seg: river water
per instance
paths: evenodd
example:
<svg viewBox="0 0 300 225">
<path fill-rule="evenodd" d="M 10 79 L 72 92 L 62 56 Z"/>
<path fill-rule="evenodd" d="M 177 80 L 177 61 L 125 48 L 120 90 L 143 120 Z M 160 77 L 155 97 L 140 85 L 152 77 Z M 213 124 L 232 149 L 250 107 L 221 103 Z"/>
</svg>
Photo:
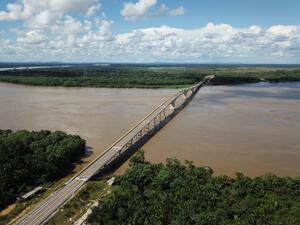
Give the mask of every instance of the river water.
<svg viewBox="0 0 300 225">
<path fill-rule="evenodd" d="M 211 86 L 203 88 L 189 105 L 143 147 L 146 152 L 146 158 L 153 162 L 162 162 L 169 157 L 175 157 L 181 160 L 190 160 L 199 166 L 210 166 L 218 174 L 234 175 L 235 171 L 239 171 L 251 176 L 259 175 L 269 172 L 279 175 L 300 176 L 300 83 L 291 83 L 273 84 L 261 83 L 256 84 L 233 86 Z M 88 161 L 100 154 L 119 137 L 165 99 L 177 91 L 174 90 L 83 88 L 37 87 L 0 83 L 0 129 L 19 129 L 38 130 L 42 129 L 61 130 L 73 134 L 77 134 L 87 140 L 87 144 L 93 148 L 93 155 L 84 160 Z"/>
</svg>

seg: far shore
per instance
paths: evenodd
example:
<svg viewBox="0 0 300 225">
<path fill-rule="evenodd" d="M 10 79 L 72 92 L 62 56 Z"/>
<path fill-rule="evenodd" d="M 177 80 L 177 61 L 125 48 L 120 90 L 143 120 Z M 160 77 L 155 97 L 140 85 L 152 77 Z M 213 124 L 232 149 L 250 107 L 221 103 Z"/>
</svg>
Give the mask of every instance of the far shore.
<svg viewBox="0 0 300 225">
<path fill-rule="evenodd" d="M 300 68 L 288 67 L 281 68 L 273 67 L 230 67 L 220 68 L 180 67 L 159 67 L 154 69 L 150 67 L 126 67 L 110 66 L 104 67 L 86 66 L 54 66 L 48 67 L 34 67 L 23 69 L 0 70 L 0 82 L 38 86 L 69 87 L 113 88 L 172 89 L 184 88 L 198 83 L 208 75 L 215 75 L 215 78 L 209 83 L 212 85 L 225 85 L 246 84 L 264 82 L 276 83 L 283 82 L 293 82 L 300 81 Z"/>
</svg>

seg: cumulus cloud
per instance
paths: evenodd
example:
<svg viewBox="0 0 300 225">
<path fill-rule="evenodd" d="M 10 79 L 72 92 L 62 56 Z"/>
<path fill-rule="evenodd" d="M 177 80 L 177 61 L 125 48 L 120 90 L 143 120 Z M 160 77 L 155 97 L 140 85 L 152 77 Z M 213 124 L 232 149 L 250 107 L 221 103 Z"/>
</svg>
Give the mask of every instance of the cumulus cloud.
<svg viewBox="0 0 300 225">
<path fill-rule="evenodd" d="M 175 9 L 171 10 L 170 10 L 169 14 L 171 15 L 169 16 L 176 16 L 183 15 L 185 13 L 185 9 L 181 6 Z"/>
<path fill-rule="evenodd" d="M 17 32 L 17 41 L 18 43 L 27 44 L 33 44 L 35 45 L 40 44 L 46 41 L 47 39 L 46 35 L 41 31 L 39 30 L 32 30 L 27 32 L 21 31 Z"/>
<path fill-rule="evenodd" d="M 240 28 L 227 24 L 219 24 L 209 23 L 205 26 L 193 29 L 183 29 L 167 26 L 152 27 L 132 30 L 128 32 L 116 34 L 112 32 L 113 21 L 97 17 L 85 17 L 88 9 L 97 2 L 91 0 L 85 9 L 64 5 L 64 12 L 76 10 L 84 14 L 81 20 L 65 13 L 58 17 L 52 15 L 52 10 L 45 10 L 38 13 L 27 13 L 33 11 L 32 7 L 27 9 L 23 7 L 7 11 L 5 15 L 10 18 L 23 18 L 25 26 L 9 31 L 15 35 L 16 39 L 6 40 L 4 37 L 0 38 L 0 60 L 31 60 L 90 61 L 111 61 L 134 62 L 167 61 L 182 62 L 186 61 L 195 62 L 298 62 L 300 55 L 300 26 L 294 25 L 288 26 L 280 25 L 263 28 L 256 25 Z M 159 13 L 171 13 L 169 9 L 165 4 L 157 8 Z M 28 26 L 27 16 L 38 20 L 32 20 L 35 26 Z M 140 15 L 147 11 L 144 5 L 139 8 Z M 36 8 L 42 7 L 43 3 L 37 3 Z M 45 26 L 48 22 L 53 24 L 50 26 Z M 22 0 L 25 2 L 30 0 Z"/>
<path fill-rule="evenodd" d="M 94 15 L 96 11 L 100 9 L 101 6 L 99 0 L 49 0 L 45 1 L 27 0 L 21 0 L 16 3 L 12 3 L 8 4 L 5 11 L 0 11 L 0 21 L 22 20 L 27 27 L 39 27 L 41 28 L 47 26 L 52 25 L 56 23 L 65 15 L 69 13 L 82 13 L 89 17 Z"/>
<path fill-rule="evenodd" d="M 27 12 L 24 12 L 21 5 L 17 4 L 13 4 L 9 3 L 6 8 L 7 8 L 7 11 L 0 11 L 0 20 L 7 21 L 20 19 L 25 17 L 26 13 Z"/>
<path fill-rule="evenodd" d="M 142 18 L 150 18 L 164 16 L 170 15 L 171 16 L 176 16 L 183 15 L 184 13 L 184 8 L 181 6 L 175 9 L 169 9 L 169 8 L 166 4 L 162 4 L 156 8 L 157 4 L 157 0 L 139 0 L 135 3 L 131 2 L 125 2 L 121 14 L 126 20 L 131 21 L 135 21 Z"/>
<path fill-rule="evenodd" d="M 93 41 L 99 41 L 103 42 L 103 41 L 107 42 L 109 41 L 113 41 L 114 37 L 110 29 L 110 28 L 113 23 L 114 22 L 106 20 L 100 19 L 96 19 L 95 23 L 96 21 L 97 30 L 93 35 Z"/>
<path fill-rule="evenodd" d="M 248 28 L 237 28 L 227 24 L 216 24 L 210 23 L 205 26 L 198 29 L 192 29 L 188 30 L 165 26 L 134 30 L 132 32 L 116 35 L 115 40 L 111 42 L 111 51 L 117 52 L 119 58 L 125 57 L 128 61 L 132 56 L 132 59 L 139 59 L 147 61 L 167 60 L 176 61 L 184 60 L 189 61 L 200 62 L 204 60 L 212 61 L 216 59 L 223 61 L 257 61 L 262 60 L 267 61 L 280 60 L 296 60 L 298 56 L 295 48 L 299 49 L 300 31 L 299 26 L 284 27 L 280 32 L 272 32 L 277 27 L 271 27 L 267 29 L 263 29 L 258 26 L 252 26 Z M 277 38 L 284 32 L 285 38 Z M 288 32 L 284 31 L 286 29 L 291 30 Z"/>
<path fill-rule="evenodd" d="M 139 17 L 143 16 L 147 11 L 157 3 L 157 0 L 139 0 L 138 2 L 134 3 L 130 2 L 126 2 L 124 3 L 124 7 L 121 12 L 121 15 L 125 17 L 126 20 L 135 20 Z"/>
<path fill-rule="evenodd" d="M 94 16 L 97 11 L 101 8 L 101 4 L 100 3 L 96 3 L 96 4 L 89 7 L 86 13 L 87 18 L 88 17 L 90 17 Z"/>
</svg>

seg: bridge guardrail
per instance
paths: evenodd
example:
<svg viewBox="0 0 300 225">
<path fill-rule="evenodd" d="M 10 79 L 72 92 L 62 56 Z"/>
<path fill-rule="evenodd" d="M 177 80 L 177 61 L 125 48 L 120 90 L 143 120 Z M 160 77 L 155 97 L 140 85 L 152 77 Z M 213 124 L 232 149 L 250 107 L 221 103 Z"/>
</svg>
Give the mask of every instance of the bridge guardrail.
<svg viewBox="0 0 300 225">
<path fill-rule="evenodd" d="M 209 81 L 214 78 L 214 75 L 209 75 L 211 76 L 206 76 L 203 81 L 193 86 L 179 91 L 173 95 L 171 96 L 158 106 L 152 111 L 142 119 L 138 122 L 129 130 L 123 135 L 118 139 L 102 153 L 93 160 L 84 168 L 72 178 L 70 179 L 72 180 L 79 176 L 86 170 L 95 163 L 98 159 L 102 157 L 106 154 L 116 145 L 129 135 L 135 129 L 139 126 L 147 119 L 163 106 L 163 109 L 166 109 L 169 105 L 170 103 L 168 104 L 166 103 L 171 102 L 176 101 L 178 97 L 180 97 L 183 93 L 184 91 L 189 90 L 193 90 L 194 88 L 198 88 L 200 87 Z"/>
</svg>

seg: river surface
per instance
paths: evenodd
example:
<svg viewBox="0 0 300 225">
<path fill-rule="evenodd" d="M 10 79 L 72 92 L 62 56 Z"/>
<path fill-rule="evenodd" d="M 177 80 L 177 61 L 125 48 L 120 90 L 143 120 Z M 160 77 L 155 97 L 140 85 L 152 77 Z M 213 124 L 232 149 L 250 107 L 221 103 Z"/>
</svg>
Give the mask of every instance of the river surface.
<svg viewBox="0 0 300 225">
<path fill-rule="evenodd" d="M 235 171 L 240 171 L 250 176 L 261 175 L 267 172 L 271 172 L 279 175 L 300 176 L 300 83 L 291 83 L 273 84 L 262 83 L 249 85 L 229 86 L 211 86 L 202 88 L 192 102 L 145 145 L 146 159 L 155 162 L 162 162 L 169 157 L 175 157 L 181 160 L 191 160 L 198 166 L 210 166 L 218 174 L 234 175 Z M 95 88 L 79 88 L 37 87 L 0 83 L 0 129 L 19 129 L 38 130 L 42 129 L 61 130 L 73 134 L 77 134 L 87 140 L 87 144 L 92 147 L 94 152 L 91 157 L 84 159 L 88 161 L 100 154 L 118 138 L 165 99 L 177 91 L 175 90 L 123 89 Z"/>
<path fill-rule="evenodd" d="M 21 67 L 10 67 L 0 68 L 0 71 L 4 71 L 17 70 L 24 70 L 39 69 L 55 68 L 63 68 L 72 67 L 68 65 L 64 65 L 62 66 L 37 66 Z"/>
</svg>

